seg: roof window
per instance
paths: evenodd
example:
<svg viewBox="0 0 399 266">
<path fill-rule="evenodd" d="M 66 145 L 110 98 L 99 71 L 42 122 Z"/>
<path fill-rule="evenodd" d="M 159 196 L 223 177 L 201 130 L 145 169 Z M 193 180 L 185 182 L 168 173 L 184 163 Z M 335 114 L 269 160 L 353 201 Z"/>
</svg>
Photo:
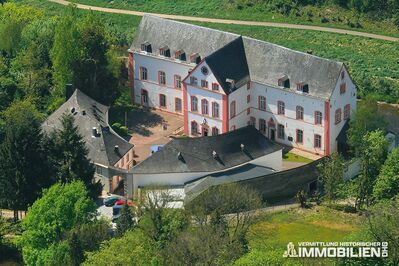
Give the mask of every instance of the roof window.
<svg viewBox="0 0 399 266">
<path fill-rule="evenodd" d="M 141 51 L 146 51 L 144 52 L 152 53 L 152 48 L 150 43 L 148 42 L 144 42 L 146 43 L 141 44 Z"/>
</svg>

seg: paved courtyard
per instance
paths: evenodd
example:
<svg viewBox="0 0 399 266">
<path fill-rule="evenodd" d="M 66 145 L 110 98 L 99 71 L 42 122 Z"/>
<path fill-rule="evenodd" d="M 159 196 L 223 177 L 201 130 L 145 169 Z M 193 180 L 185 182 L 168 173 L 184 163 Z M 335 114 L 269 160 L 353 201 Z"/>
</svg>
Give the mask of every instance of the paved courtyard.
<svg viewBox="0 0 399 266">
<path fill-rule="evenodd" d="M 170 136 L 177 132 L 182 130 L 183 124 L 183 117 L 157 110 L 142 110 L 140 109 L 132 111 L 129 115 L 128 124 L 129 129 L 134 133 L 129 141 L 135 145 L 135 156 L 134 160 L 138 163 L 146 159 L 151 153 L 151 146 L 156 145 L 165 144 L 170 141 Z"/>
</svg>

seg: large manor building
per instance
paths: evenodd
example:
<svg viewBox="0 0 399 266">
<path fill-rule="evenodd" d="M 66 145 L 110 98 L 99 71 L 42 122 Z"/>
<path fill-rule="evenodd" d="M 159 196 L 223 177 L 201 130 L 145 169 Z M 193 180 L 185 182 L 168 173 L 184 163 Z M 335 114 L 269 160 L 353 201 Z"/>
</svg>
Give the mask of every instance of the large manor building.
<svg viewBox="0 0 399 266">
<path fill-rule="evenodd" d="M 217 135 L 250 125 L 257 129 L 268 138 L 282 144 L 321 155 L 328 155 L 337 149 L 337 137 L 356 109 L 356 87 L 351 79 L 345 64 L 296 51 L 277 45 L 243 36 L 189 24 L 146 15 L 142 20 L 136 32 L 135 40 L 129 50 L 129 78 L 134 103 L 180 115 L 184 123 L 185 134 L 192 137 Z"/>
</svg>

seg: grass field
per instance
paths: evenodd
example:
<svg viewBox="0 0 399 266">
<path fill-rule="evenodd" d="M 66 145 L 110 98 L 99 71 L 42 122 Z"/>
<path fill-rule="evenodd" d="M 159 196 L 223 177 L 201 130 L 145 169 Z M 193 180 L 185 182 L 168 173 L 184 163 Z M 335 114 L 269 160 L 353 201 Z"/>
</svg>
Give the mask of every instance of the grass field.
<svg viewBox="0 0 399 266">
<path fill-rule="evenodd" d="M 298 155 L 294 154 L 290 152 L 283 154 L 283 160 L 294 162 L 299 162 L 308 163 L 312 162 L 312 160 Z"/>
<path fill-rule="evenodd" d="M 283 22 L 288 23 L 313 25 L 340 28 L 369 32 L 394 36 L 399 36 L 399 29 L 390 22 L 377 22 L 365 16 L 344 8 L 332 5 L 324 7 L 303 6 L 293 9 L 288 16 L 283 15 L 279 12 L 271 9 L 267 3 L 244 4 L 252 1 L 228 0 L 123 0 L 116 0 L 112 1 L 106 0 L 72 0 L 73 2 L 97 6 L 107 7 L 158 13 L 185 15 L 193 16 L 245 20 Z"/>
<path fill-rule="evenodd" d="M 293 29 L 273 28 L 254 26 L 230 25 L 225 24 L 203 23 L 195 23 L 199 25 L 236 33 L 278 44 L 292 49 L 305 52 L 310 51 L 315 55 L 344 62 L 347 66 L 355 83 L 358 87 L 360 98 L 367 94 L 375 94 L 379 100 L 394 103 L 399 103 L 399 43 L 391 42 L 360 37 L 329 33 Z M 103 13 L 99 13 L 103 18 L 124 36 L 126 37 L 126 45 L 132 41 L 135 29 L 140 21 L 140 17 L 125 15 Z M 65 7 L 45 1 L 35 0 L 13 0 L 16 2 L 23 3 L 44 8 L 48 14 L 58 14 L 62 13 Z M 151 4 L 153 0 L 147 1 Z"/>
<path fill-rule="evenodd" d="M 329 263 L 325 260 L 319 261 L 323 264 L 316 263 L 316 261 L 305 261 L 297 259 L 287 259 L 283 258 L 283 254 L 289 242 L 296 244 L 303 241 L 308 242 L 322 241 L 325 242 L 344 241 L 350 234 L 355 233 L 359 230 L 360 220 L 358 214 L 349 214 L 333 210 L 323 206 L 318 206 L 311 209 L 295 209 L 278 213 L 267 215 L 251 226 L 247 236 L 249 242 L 250 252 L 245 255 L 236 262 L 236 265 L 280 265 L 284 262 L 284 265 L 304 265 L 301 263 L 316 265 L 328 265 Z"/>
</svg>

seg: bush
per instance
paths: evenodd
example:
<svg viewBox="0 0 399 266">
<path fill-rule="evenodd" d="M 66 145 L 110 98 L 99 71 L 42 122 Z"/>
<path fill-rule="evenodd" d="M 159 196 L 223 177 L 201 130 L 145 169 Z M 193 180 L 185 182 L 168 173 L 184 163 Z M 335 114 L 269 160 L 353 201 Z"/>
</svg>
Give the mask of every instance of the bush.
<svg viewBox="0 0 399 266">
<path fill-rule="evenodd" d="M 321 23 L 328 23 L 329 21 L 329 19 L 325 17 L 323 17 L 320 19 Z"/>
<path fill-rule="evenodd" d="M 121 136 L 127 136 L 128 134 L 128 129 L 127 127 L 122 125 L 119 123 L 114 123 L 112 126 L 113 130 L 118 134 Z"/>
</svg>

